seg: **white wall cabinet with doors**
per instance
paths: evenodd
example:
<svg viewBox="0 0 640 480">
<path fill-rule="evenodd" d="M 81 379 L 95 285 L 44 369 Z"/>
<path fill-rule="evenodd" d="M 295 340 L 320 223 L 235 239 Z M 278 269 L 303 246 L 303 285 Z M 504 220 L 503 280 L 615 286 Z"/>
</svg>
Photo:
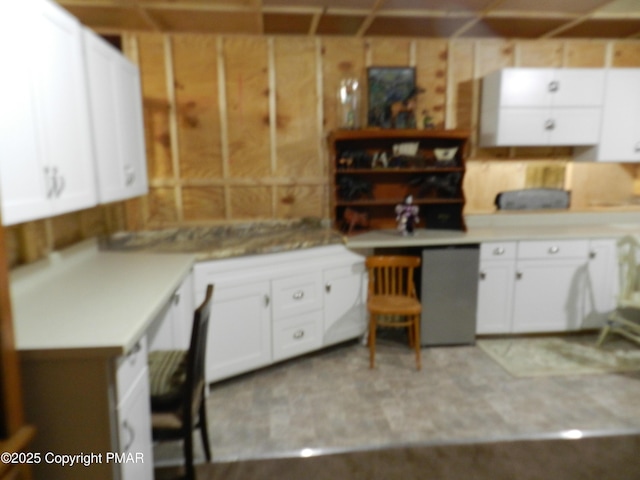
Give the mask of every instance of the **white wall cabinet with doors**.
<svg viewBox="0 0 640 480">
<path fill-rule="evenodd" d="M 505 68 L 491 73 L 483 79 L 480 131 L 480 145 L 485 147 L 498 146 L 549 146 L 560 145 L 569 146 L 597 144 L 599 140 L 604 90 L 604 69 L 577 68 L 573 69 L 531 68 Z"/>
<path fill-rule="evenodd" d="M 100 204 L 122 200 L 147 193 L 148 187 L 144 139 L 144 130 L 142 106 L 142 98 L 139 69 L 110 44 L 89 30 L 85 29 L 84 36 L 86 63 L 89 91 L 92 133 L 94 141 L 98 184 L 98 196 Z"/>
<path fill-rule="evenodd" d="M 94 163 L 82 42 L 82 27 L 78 21 L 55 3 L 43 0 L 26 0 L 3 6 L 0 22 L 0 52 L 5 73 L 0 80 L 0 101 L 3 113 L 0 117 L 0 184 L 3 224 L 8 225 L 94 206 L 97 202 L 94 169 Z"/>
<path fill-rule="evenodd" d="M 569 240 L 552 240 L 482 243 L 481 250 L 480 277 L 478 291 L 477 334 L 529 333 L 570 331 L 601 327 L 608 313 L 614 308 L 617 272 L 615 256 L 615 239 L 573 239 Z"/>
<path fill-rule="evenodd" d="M 575 158 L 579 160 L 593 160 L 607 162 L 640 162 L 640 69 L 633 68 L 606 69 L 606 82 L 601 135 L 597 146 L 577 149 Z"/>
<path fill-rule="evenodd" d="M 361 335 L 366 327 L 365 297 L 366 283 L 363 257 L 352 252 L 340 244 L 287 252 L 199 262 L 194 267 L 195 303 L 202 298 L 207 284 L 213 283 L 215 287 L 207 351 L 207 381 L 212 382 L 243 373 Z"/>
</svg>

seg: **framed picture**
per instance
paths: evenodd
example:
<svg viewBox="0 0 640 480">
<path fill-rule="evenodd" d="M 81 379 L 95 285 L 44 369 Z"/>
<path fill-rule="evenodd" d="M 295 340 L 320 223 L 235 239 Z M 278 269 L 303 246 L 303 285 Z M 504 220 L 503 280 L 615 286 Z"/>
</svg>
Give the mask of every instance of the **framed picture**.
<svg viewBox="0 0 640 480">
<path fill-rule="evenodd" d="M 415 67 L 369 67 L 367 71 L 368 89 L 368 111 L 367 120 L 368 126 L 387 128 L 416 128 L 415 113 L 408 102 L 416 97 L 417 91 L 415 83 Z"/>
</svg>

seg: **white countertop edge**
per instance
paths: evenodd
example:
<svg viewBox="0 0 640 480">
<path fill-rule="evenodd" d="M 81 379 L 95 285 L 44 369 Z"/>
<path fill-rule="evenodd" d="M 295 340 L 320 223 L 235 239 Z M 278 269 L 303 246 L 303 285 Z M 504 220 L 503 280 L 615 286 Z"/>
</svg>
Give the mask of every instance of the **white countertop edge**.
<svg viewBox="0 0 640 480">
<path fill-rule="evenodd" d="M 107 252 L 98 250 L 96 241 L 87 241 L 52 255 L 46 259 L 10 272 L 14 327 L 16 346 L 22 360 L 91 357 L 114 357 L 128 353 L 145 333 L 151 323 L 161 311 L 192 268 L 196 257 L 192 254 L 159 254 L 128 252 Z"/>
</svg>

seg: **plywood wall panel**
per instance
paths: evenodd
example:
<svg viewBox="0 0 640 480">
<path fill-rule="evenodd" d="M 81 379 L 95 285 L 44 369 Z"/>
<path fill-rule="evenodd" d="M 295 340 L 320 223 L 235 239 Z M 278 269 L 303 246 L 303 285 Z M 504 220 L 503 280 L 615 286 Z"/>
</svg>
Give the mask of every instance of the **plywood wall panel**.
<svg viewBox="0 0 640 480">
<path fill-rule="evenodd" d="M 585 163 L 576 162 L 572 165 L 571 184 L 573 185 L 571 197 L 571 208 L 577 210 L 583 210 L 595 207 L 606 206 L 613 206 L 628 203 L 632 194 L 635 176 L 635 164 Z"/>
<path fill-rule="evenodd" d="M 450 42 L 449 55 L 447 109 L 446 127 L 473 130 L 476 119 L 474 118 L 476 95 L 474 82 L 475 82 L 474 60 L 475 56 L 475 42 L 462 40 Z"/>
<path fill-rule="evenodd" d="M 278 186 L 277 189 L 276 217 L 282 219 L 293 219 L 305 217 L 323 217 L 327 215 L 324 208 L 323 193 L 324 185 L 294 185 L 290 186 Z"/>
<path fill-rule="evenodd" d="M 260 37 L 230 37 L 224 39 L 224 58 L 226 77 L 226 94 L 229 159 L 229 173 L 231 177 L 254 178 L 263 178 L 271 175 L 268 63 L 267 39 Z"/>
<path fill-rule="evenodd" d="M 422 125 L 422 121 L 426 112 L 430 115 L 434 125 L 438 128 L 444 128 L 444 123 L 446 110 L 447 90 L 448 42 L 443 40 L 420 40 L 415 42 L 415 63 L 420 67 L 416 69 L 416 84 L 426 91 L 419 95 L 416 109 L 418 126 Z"/>
<path fill-rule="evenodd" d="M 208 220 L 225 218 L 225 209 L 224 188 L 220 187 L 201 187 L 189 186 L 182 189 L 184 214 L 184 221 L 190 221 L 205 222 Z"/>
<path fill-rule="evenodd" d="M 140 68 L 143 93 L 143 101 L 146 136 L 147 162 L 149 179 L 164 178 L 170 178 L 174 175 L 172 163 L 169 112 L 169 101 L 167 95 L 167 84 L 165 64 L 165 58 L 164 37 L 160 35 L 140 35 L 138 39 Z"/>
<path fill-rule="evenodd" d="M 318 132 L 317 56 L 315 39 L 308 37 L 301 37 L 294 40 L 279 38 L 274 40 L 274 60 L 276 91 L 275 115 L 276 119 L 276 176 L 297 178 L 312 177 L 320 178 L 323 172 L 322 165 L 324 159 L 320 159 L 320 150 L 318 144 L 321 140 L 315 136 L 310 138 L 310 132 Z"/>
<path fill-rule="evenodd" d="M 565 41 L 564 67 L 583 68 L 602 68 L 606 66 L 607 56 L 607 43 L 603 41 L 581 41 Z"/>
<path fill-rule="evenodd" d="M 148 196 L 148 206 L 149 210 L 147 219 L 148 225 L 161 226 L 175 224 L 178 219 L 178 213 L 176 208 L 175 193 L 175 188 L 159 187 L 150 188 Z"/>
<path fill-rule="evenodd" d="M 499 192 L 524 188 L 525 184 L 527 167 L 526 162 L 516 161 L 505 162 L 501 161 L 487 161 L 485 162 L 468 162 L 463 184 L 466 200 L 465 210 L 477 213 L 490 213 L 495 211 L 495 198 Z"/>
<path fill-rule="evenodd" d="M 640 42 L 636 41 L 619 41 L 617 42 L 613 42 L 613 51 L 611 67 L 620 68 L 628 67 L 631 68 L 640 68 Z"/>
<path fill-rule="evenodd" d="M 329 37 L 322 39 L 321 48 L 322 57 L 321 62 L 322 66 L 323 124 L 323 132 L 328 132 L 336 128 L 337 122 L 337 95 L 341 79 L 348 77 L 358 78 L 362 87 L 360 120 L 362 125 L 366 125 L 366 82 L 365 49 L 364 40 L 357 38 L 337 38 Z"/>
<path fill-rule="evenodd" d="M 369 51 L 370 66 L 388 67 L 397 66 L 402 67 L 411 66 L 411 56 L 412 40 L 405 38 L 370 38 L 366 40 L 366 44 Z"/>
<path fill-rule="evenodd" d="M 235 186 L 230 188 L 231 208 L 231 217 L 236 220 L 244 220 L 273 218 L 272 197 L 272 191 L 270 187 L 266 186 Z"/>
<path fill-rule="evenodd" d="M 548 40 L 550 41 L 517 41 L 515 55 L 515 66 L 520 67 L 560 67 L 563 65 L 564 53 L 564 41 Z"/>
<path fill-rule="evenodd" d="M 218 97 L 218 79 L 216 49 L 216 36 L 180 35 L 172 38 L 172 46 L 178 131 L 180 175 L 182 179 L 197 178 L 219 178 L 222 174 L 222 162 L 220 128 L 220 111 Z"/>
</svg>

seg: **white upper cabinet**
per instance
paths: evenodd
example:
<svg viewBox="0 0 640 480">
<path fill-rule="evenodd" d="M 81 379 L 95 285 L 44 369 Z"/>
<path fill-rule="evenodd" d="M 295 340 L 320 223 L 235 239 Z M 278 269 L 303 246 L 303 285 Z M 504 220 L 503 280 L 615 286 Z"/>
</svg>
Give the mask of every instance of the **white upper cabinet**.
<svg viewBox="0 0 640 480">
<path fill-rule="evenodd" d="M 480 146 L 514 146 L 591 145 L 596 144 L 599 140 L 604 88 L 604 69 L 563 69 L 507 68 L 492 73 L 483 79 L 480 136 Z"/>
<path fill-rule="evenodd" d="M 139 69 L 107 42 L 90 31 L 84 31 L 86 63 L 89 86 L 90 108 L 98 175 L 98 193 L 100 204 L 117 201 L 145 194 L 148 190 L 145 153 L 141 87 Z"/>
<path fill-rule="evenodd" d="M 82 44 L 82 29 L 78 21 L 54 3 L 43 0 L 26 0 L 3 6 L 0 24 L 0 46 L 5 74 L 0 80 L 0 103 L 4 106 L 0 122 L 0 181 L 3 225 L 8 225 L 95 206 L 96 202 L 93 150 L 90 128 L 87 91 Z"/>
<path fill-rule="evenodd" d="M 611 162 L 640 162 L 640 69 L 607 69 L 603 118 L 603 125 L 599 145 L 595 147 L 582 149 L 576 152 L 576 159 L 583 160 L 593 160 Z"/>
</svg>

